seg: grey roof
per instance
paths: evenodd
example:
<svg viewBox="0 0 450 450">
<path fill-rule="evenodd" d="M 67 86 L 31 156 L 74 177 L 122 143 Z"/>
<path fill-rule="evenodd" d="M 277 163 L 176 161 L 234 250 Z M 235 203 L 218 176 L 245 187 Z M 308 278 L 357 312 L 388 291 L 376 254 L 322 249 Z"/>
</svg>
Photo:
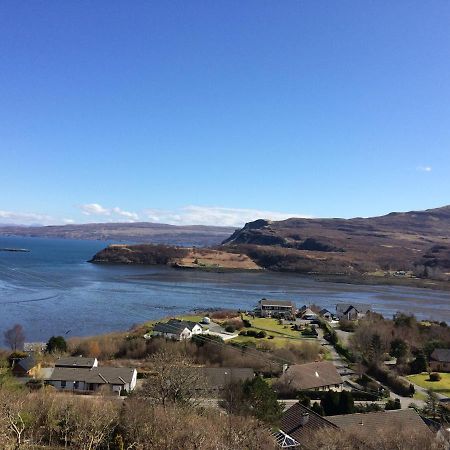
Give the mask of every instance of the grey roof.
<svg viewBox="0 0 450 450">
<path fill-rule="evenodd" d="M 260 304 L 263 306 L 280 306 L 291 307 L 295 307 L 295 306 L 294 302 L 290 301 L 280 300 L 272 300 L 264 298 L 261 301 L 260 299 Z"/>
<path fill-rule="evenodd" d="M 95 358 L 89 358 L 78 356 L 76 357 L 68 357 L 58 358 L 58 359 L 55 363 L 55 367 L 72 367 L 89 368 L 93 367 L 93 366 L 95 362 Z"/>
<path fill-rule="evenodd" d="M 336 306 L 336 311 L 339 311 L 345 314 L 353 307 L 355 309 L 359 312 L 366 313 L 364 312 L 371 311 L 373 307 L 369 304 L 357 303 L 338 303 Z"/>
<path fill-rule="evenodd" d="M 308 408 L 298 403 L 296 403 L 284 412 L 280 421 L 280 428 L 281 430 L 303 446 L 307 448 L 310 440 L 312 436 L 323 428 L 333 429 L 337 429 L 337 426 Z M 318 448 L 312 445 L 311 448 Z"/>
<path fill-rule="evenodd" d="M 447 363 L 450 362 L 450 349 L 449 349 L 438 348 L 433 351 L 431 355 L 431 359 L 439 362 L 443 362 Z"/>
<path fill-rule="evenodd" d="M 76 381 L 88 383 L 105 384 L 112 384 L 123 385 L 131 383 L 135 369 L 129 368 L 106 367 L 82 368 L 56 367 L 49 379 L 51 381 Z"/>
<path fill-rule="evenodd" d="M 302 316 L 308 315 L 313 316 L 317 316 L 317 314 L 309 308 L 305 309 L 302 313 Z"/>
<path fill-rule="evenodd" d="M 17 361 L 16 365 L 20 367 L 27 372 L 37 365 L 38 364 L 36 360 L 33 355 L 30 355 L 29 357 L 23 358 L 18 361 Z"/>
<path fill-rule="evenodd" d="M 186 328 L 191 331 L 195 325 L 202 326 L 196 322 L 188 321 L 184 321 L 175 319 L 171 319 L 167 322 L 159 322 L 153 327 L 153 331 L 164 333 L 176 334 L 180 334 Z"/>
<path fill-rule="evenodd" d="M 359 432 L 367 433 L 368 437 L 371 435 L 383 433 L 386 429 L 394 427 L 400 430 L 405 427 L 416 430 L 421 433 L 432 433 L 421 417 L 413 408 L 406 409 L 382 411 L 332 416 L 327 416 L 327 420 L 333 423 L 340 428 L 348 430 L 352 428 L 357 428 Z"/>
<path fill-rule="evenodd" d="M 332 315 L 332 314 L 328 309 L 322 308 L 324 309 L 321 309 L 319 313 L 320 315 L 324 315 L 324 314 L 328 313 Z"/>
<path fill-rule="evenodd" d="M 251 368 L 226 368 L 222 367 L 218 368 L 211 368 L 202 367 L 198 368 L 192 368 L 192 369 L 200 372 L 202 376 L 206 379 L 209 387 L 215 389 L 221 389 L 231 382 L 245 381 L 254 377 L 254 370 Z"/>
<path fill-rule="evenodd" d="M 333 363 L 328 361 L 322 361 L 303 364 L 298 364 L 290 366 L 286 372 L 280 378 L 281 381 L 287 381 L 294 389 L 305 390 L 328 386 L 338 385 L 344 383 L 341 377 Z"/>
</svg>

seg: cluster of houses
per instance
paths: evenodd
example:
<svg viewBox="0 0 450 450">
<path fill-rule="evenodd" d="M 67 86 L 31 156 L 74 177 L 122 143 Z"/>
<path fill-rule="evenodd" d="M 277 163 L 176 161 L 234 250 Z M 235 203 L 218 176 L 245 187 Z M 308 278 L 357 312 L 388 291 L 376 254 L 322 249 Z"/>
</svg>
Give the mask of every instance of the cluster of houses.
<svg viewBox="0 0 450 450">
<path fill-rule="evenodd" d="M 306 320 L 314 320 L 319 316 L 327 320 L 338 320 L 343 318 L 349 320 L 358 320 L 363 318 L 372 311 L 371 305 L 359 303 L 340 303 L 336 304 L 335 313 L 325 308 L 316 313 L 305 305 L 297 309 L 294 301 L 268 299 L 264 298 L 259 301 L 255 312 L 258 316 L 266 318 L 276 318 L 290 320 L 300 317 Z"/>
</svg>

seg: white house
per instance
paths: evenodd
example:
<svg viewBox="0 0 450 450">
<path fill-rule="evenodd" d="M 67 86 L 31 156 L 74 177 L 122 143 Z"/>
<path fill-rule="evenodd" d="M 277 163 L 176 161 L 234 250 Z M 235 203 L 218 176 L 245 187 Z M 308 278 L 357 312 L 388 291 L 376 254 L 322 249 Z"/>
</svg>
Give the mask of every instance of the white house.
<svg viewBox="0 0 450 450">
<path fill-rule="evenodd" d="M 190 339 L 193 335 L 202 334 L 203 330 L 202 326 L 198 323 L 189 321 L 184 321 L 175 319 L 171 319 L 167 322 L 160 322 L 156 324 L 153 329 L 153 336 L 162 336 L 167 338 L 181 341 L 182 340 Z"/>
<path fill-rule="evenodd" d="M 137 373 L 136 369 L 128 368 L 106 367 L 93 367 L 89 368 L 83 367 L 55 367 L 52 374 L 46 381 L 58 390 L 76 392 L 95 392 L 103 386 L 109 386 L 111 391 L 119 393 L 124 390 L 130 392 L 135 388 L 137 380 Z"/>
</svg>

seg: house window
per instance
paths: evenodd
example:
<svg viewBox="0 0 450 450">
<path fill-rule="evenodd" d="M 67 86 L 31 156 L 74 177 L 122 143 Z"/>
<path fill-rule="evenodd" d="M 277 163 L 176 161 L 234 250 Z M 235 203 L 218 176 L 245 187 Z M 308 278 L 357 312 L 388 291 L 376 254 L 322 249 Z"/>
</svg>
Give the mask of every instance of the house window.
<svg viewBox="0 0 450 450">
<path fill-rule="evenodd" d="M 75 382 L 74 383 L 74 389 L 78 389 L 79 387 L 79 382 L 77 381 Z"/>
<path fill-rule="evenodd" d="M 61 381 L 61 388 L 66 388 L 66 381 Z"/>
</svg>

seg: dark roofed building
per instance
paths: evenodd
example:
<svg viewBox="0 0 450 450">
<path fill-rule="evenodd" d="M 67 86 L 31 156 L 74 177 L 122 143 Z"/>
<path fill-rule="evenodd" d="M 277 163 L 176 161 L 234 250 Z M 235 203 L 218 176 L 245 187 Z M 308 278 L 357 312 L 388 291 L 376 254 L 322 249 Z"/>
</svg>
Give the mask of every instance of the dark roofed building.
<svg viewBox="0 0 450 450">
<path fill-rule="evenodd" d="M 228 384 L 232 382 L 243 382 L 254 377 L 254 370 L 251 368 L 226 368 L 222 367 L 218 368 L 212 368 L 202 367 L 200 368 L 191 368 L 194 370 L 198 371 L 205 379 L 208 385 L 208 388 L 212 390 L 221 390 Z"/>
<path fill-rule="evenodd" d="M 303 405 L 297 403 L 287 410 L 282 417 L 280 423 L 281 436 L 276 436 L 276 441 L 281 448 L 289 448 L 288 446 L 282 447 L 282 442 L 288 444 L 293 441 L 281 439 L 285 435 L 300 444 L 294 448 L 304 448 L 314 450 L 318 448 L 314 438 L 320 435 L 321 431 L 337 432 L 341 431 L 348 432 L 356 431 L 361 443 L 367 443 L 369 449 L 374 436 L 381 435 L 389 430 L 411 429 L 423 435 L 433 433 L 418 413 L 413 409 L 408 409 L 385 411 L 322 417 Z"/>
<path fill-rule="evenodd" d="M 422 434 L 432 433 L 431 431 L 419 414 L 413 408 L 404 409 L 351 414 L 331 416 L 327 416 L 327 420 L 334 424 L 339 428 L 350 432 L 353 428 L 358 430 L 358 436 L 364 439 L 365 437 L 369 438 L 374 435 L 386 432 L 386 430 L 399 430 L 407 428 L 414 430 Z"/>
<path fill-rule="evenodd" d="M 303 364 L 298 364 L 290 366 L 284 374 L 280 377 L 279 382 L 280 384 L 284 384 L 295 390 L 331 390 L 342 391 L 343 381 L 334 364 L 328 361 L 322 361 Z"/>
<path fill-rule="evenodd" d="M 430 357 L 429 366 L 432 371 L 443 372 L 450 372 L 450 349 L 436 348 L 432 353 Z"/>
<path fill-rule="evenodd" d="M 41 366 L 40 364 L 32 354 L 24 358 L 15 359 L 12 364 L 12 372 L 14 376 L 21 377 L 34 377 L 38 376 Z"/>
<path fill-rule="evenodd" d="M 340 303 L 336 305 L 336 314 L 338 319 L 345 318 L 349 320 L 356 320 L 364 318 L 366 314 L 371 312 L 372 308 L 370 304 L 354 303 Z"/>
<path fill-rule="evenodd" d="M 290 301 L 282 300 L 272 300 L 263 298 L 263 299 L 259 301 L 259 306 L 258 311 L 260 316 L 263 317 L 289 318 L 293 318 L 295 316 L 296 308 L 294 302 Z"/>
<path fill-rule="evenodd" d="M 94 367 L 90 368 L 80 367 L 56 367 L 47 382 L 60 390 L 67 390 L 81 392 L 95 391 L 104 385 L 110 385 L 112 391 L 117 392 L 124 390 L 129 391 L 133 390 L 136 384 L 137 374 L 136 369 L 128 368 L 121 368 L 105 366 L 106 367 Z"/>
<path fill-rule="evenodd" d="M 324 308 L 325 309 L 320 310 L 319 315 L 327 320 L 332 320 L 333 318 L 333 314 L 328 310 Z"/>
<path fill-rule="evenodd" d="M 202 334 L 203 330 L 202 326 L 198 323 L 190 321 L 186 321 L 175 319 L 171 319 L 167 322 L 158 322 L 153 328 L 153 334 L 157 336 L 163 336 L 170 339 L 181 340 L 190 339 L 193 335 L 198 334 Z"/>
<path fill-rule="evenodd" d="M 316 433 L 320 433 L 321 430 L 326 429 L 337 430 L 337 426 L 315 412 L 299 403 L 296 403 L 285 412 L 282 417 L 280 423 L 280 429 L 283 435 L 286 435 L 298 444 L 300 448 L 315 448 L 314 445 L 309 446 L 312 437 Z M 288 439 L 281 439 L 286 436 L 280 436 L 276 436 L 277 443 L 282 448 L 288 448 L 283 444 L 288 444 L 292 441 Z"/>
<path fill-rule="evenodd" d="M 98 366 L 98 362 L 96 358 L 88 358 L 80 356 L 73 357 L 66 357 L 58 358 L 55 363 L 55 367 L 86 368 L 92 368 Z"/>
</svg>

